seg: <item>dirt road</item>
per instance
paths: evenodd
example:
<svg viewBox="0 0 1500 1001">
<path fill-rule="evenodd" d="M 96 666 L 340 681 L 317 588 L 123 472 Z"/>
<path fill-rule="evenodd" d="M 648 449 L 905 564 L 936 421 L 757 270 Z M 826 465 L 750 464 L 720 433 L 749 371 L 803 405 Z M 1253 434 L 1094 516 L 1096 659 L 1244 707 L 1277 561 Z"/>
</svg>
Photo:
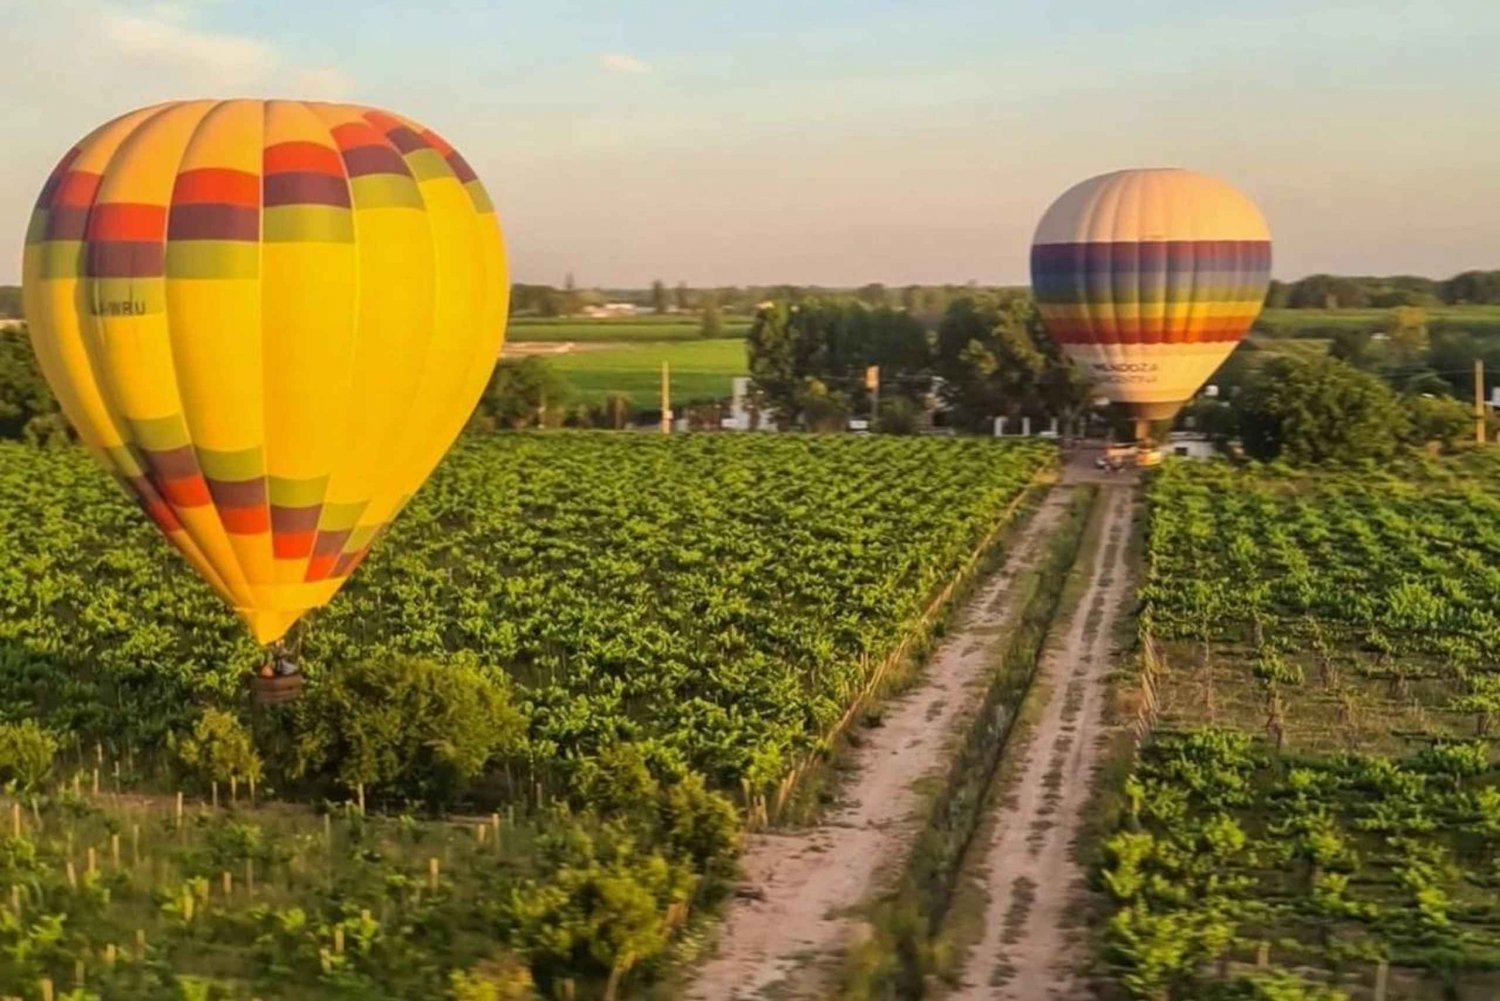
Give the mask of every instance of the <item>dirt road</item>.
<svg viewBox="0 0 1500 1001">
<path fill-rule="evenodd" d="M 953 737 L 971 717 L 981 699 L 995 651 L 1005 640 L 1004 625 L 1015 611 L 1011 583 L 1018 573 L 1041 557 L 1050 534 L 1066 512 L 1072 490 L 1054 487 L 1028 524 L 1022 528 L 1003 567 L 986 580 L 958 615 L 913 688 L 886 705 L 881 726 L 863 730 L 841 801 L 818 826 L 804 832 L 758 834 L 750 839 L 743 862 L 749 884 L 758 897 L 734 900 L 718 937 L 718 948 L 690 981 L 686 997 L 695 1001 L 723 1001 L 759 997 L 819 999 L 828 964 L 860 933 L 860 923 L 849 911 L 875 893 L 882 879 L 902 863 L 917 833 L 918 781 L 946 772 Z"/>
<path fill-rule="evenodd" d="M 1089 996 L 1080 974 L 1087 959 L 1082 933 L 1069 925 L 1069 913 L 1085 892 L 1082 874 L 1071 851 L 1092 786 L 1092 774 L 1102 725 L 1115 622 L 1127 609 L 1132 594 L 1126 553 L 1134 510 L 1132 477 L 1095 475 L 1084 465 L 1078 478 L 1102 483 L 1103 531 L 1084 593 L 1060 642 L 1053 643 L 1043 658 L 1032 694 L 1046 701 L 1023 746 L 1006 752 L 1024 756 L 1007 770 L 1013 783 L 991 808 L 999 811 L 983 856 L 989 894 L 983 937 L 970 956 L 963 974 L 964 987 L 945 996 L 951 1001 L 1076 1001 Z"/>
</svg>

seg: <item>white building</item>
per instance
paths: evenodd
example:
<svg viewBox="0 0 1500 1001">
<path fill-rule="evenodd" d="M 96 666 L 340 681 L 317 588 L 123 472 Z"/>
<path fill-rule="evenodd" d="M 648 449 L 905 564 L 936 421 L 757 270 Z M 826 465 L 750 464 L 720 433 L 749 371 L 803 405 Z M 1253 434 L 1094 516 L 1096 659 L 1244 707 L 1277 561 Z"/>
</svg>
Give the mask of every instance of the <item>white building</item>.
<svg viewBox="0 0 1500 1001">
<path fill-rule="evenodd" d="M 721 428 L 725 430 L 735 430 L 744 431 L 753 429 L 752 413 L 749 407 L 750 387 L 750 377 L 735 377 L 732 382 L 732 396 L 729 416 L 721 418 Z M 775 430 L 775 420 L 774 411 L 767 409 L 761 409 L 758 415 L 759 420 L 758 428 L 762 430 Z"/>
</svg>

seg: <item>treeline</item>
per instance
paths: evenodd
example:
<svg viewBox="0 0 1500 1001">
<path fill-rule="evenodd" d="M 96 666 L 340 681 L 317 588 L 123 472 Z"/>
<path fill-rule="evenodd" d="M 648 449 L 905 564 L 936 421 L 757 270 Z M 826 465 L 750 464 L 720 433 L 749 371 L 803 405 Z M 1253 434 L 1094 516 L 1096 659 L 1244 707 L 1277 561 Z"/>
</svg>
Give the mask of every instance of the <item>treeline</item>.
<svg viewBox="0 0 1500 1001">
<path fill-rule="evenodd" d="M 542 284 L 513 284 L 510 307 L 511 316 L 559 317 L 577 315 L 587 307 L 613 303 L 625 303 L 659 314 L 691 312 L 715 308 L 731 314 L 752 315 L 763 303 L 774 301 L 795 304 L 843 297 L 873 308 L 900 309 L 934 323 L 954 300 L 980 293 L 996 294 L 1023 291 L 1024 287 L 980 286 L 975 283 L 959 284 L 887 286 L 876 282 L 857 287 L 835 287 L 792 285 L 689 287 L 685 282 L 670 286 L 660 279 L 647 288 L 580 288 L 569 275 L 561 287 Z"/>
<path fill-rule="evenodd" d="M 762 304 L 747 336 L 750 374 L 765 406 L 775 412 L 778 423 L 820 429 L 842 428 L 850 417 L 877 411 L 877 382 L 867 382 L 871 367 L 878 367 L 878 430 L 909 433 L 934 406 L 941 406 L 948 425 L 965 430 L 987 431 L 993 417 L 1056 416 L 1068 422 L 1084 410 L 1089 398 L 1088 385 L 1045 333 L 1037 310 L 1025 291 L 985 291 L 961 296 L 947 305 L 934 330 L 908 310 L 851 298 L 818 298 Z"/>
<path fill-rule="evenodd" d="M 1314 274 L 1293 282 L 1271 281 L 1264 304 L 1267 308 L 1314 309 L 1387 308 L 1405 306 L 1476 305 L 1500 305 L 1500 270 L 1469 270 L 1444 280 L 1415 276 L 1356 277 Z"/>
</svg>

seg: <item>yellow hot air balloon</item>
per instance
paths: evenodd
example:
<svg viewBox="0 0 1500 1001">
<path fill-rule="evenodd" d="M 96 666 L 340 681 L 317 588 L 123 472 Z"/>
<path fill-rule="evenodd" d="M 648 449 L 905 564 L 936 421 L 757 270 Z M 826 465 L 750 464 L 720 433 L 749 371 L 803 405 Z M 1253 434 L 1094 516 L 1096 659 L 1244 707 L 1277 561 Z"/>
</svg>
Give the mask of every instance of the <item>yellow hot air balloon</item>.
<svg viewBox="0 0 1500 1001">
<path fill-rule="evenodd" d="M 405 118 L 361 106 L 279 100 L 172 102 L 131 112 L 97 129 L 64 156 L 42 189 L 25 241 L 23 303 L 40 367 L 84 443 L 135 495 L 169 540 L 241 616 L 261 644 L 278 640 L 303 613 L 327 603 L 451 445 L 484 389 L 503 340 L 508 294 L 507 266 L 498 221 L 485 190 L 463 158 L 436 134 Z"/>
<path fill-rule="evenodd" d="M 1136 420 L 1140 438 L 1148 421 L 1171 418 L 1227 357 L 1258 316 L 1270 277 L 1270 237 L 1266 222 L 1254 204 L 1234 187 L 1216 178 L 1183 169 L 1135 169 L 1096 176 L 1069 189 L 1046 212 L 1038 225 L 1031 254 L 1032 288 L 1048 331 L 1111 401 Z"/>
</svg>

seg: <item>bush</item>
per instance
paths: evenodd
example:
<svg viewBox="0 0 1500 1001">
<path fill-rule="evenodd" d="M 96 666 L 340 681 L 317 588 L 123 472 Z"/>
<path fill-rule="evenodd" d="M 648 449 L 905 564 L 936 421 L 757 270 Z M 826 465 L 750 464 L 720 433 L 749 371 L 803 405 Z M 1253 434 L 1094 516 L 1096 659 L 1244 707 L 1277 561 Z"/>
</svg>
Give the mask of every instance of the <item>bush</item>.
<svg viewBox="0 0 1500 1001">
<path fill-rule="evenodd" d="M 1265 461 L 1280 459 L 1293 463 L 1354 463 L 1391 458 L 1409 434 L 1410 419 L 1389 387 L 1377 377 L 1330 357 L 1312 358 L 1278 357 L 1266 363 L 1236 398 L 1233 409 L 1246 453 Z"/>
<path fill-rule="evenodd" d="M 1474 432 L 1474 418 L 1470 408 L 1457 400 L 1446 396 L 1415 395 L 1405 398 L 1403 402 L 1411 421 L 1411 440 L 1418 445 L 1436 442 L 1449 451 L 1461 440 L 1472 439 Z"/>
<path fill-rule="evenodd" d="M 54 735 L 31 719 L 17 724 L 0 724 L 0 777 L 12 793 L 34 796 L 52 769 L 59 743 Z"/>
<path fill-rule="evenodd" d="M 292 712 L 293 777 L 335 782 L 354 792 L 375 787 L 388 796 L 422 801 L 434 806 L 450 805 L 493 760 L 514 751 L 522 740 L 523 724 L 505 683 L 466 663 L 441 664 L 426 660 L 390 658 L 332 670 L 310 684 Z"/>
<path fill-rule="evenodd" d="M 235 715 L 209 707 L 198 717 L 190 734 L 180 741 L 177 747 L 179 762 L 202 782 L 228 782 L 232 779 L 244 779 L 254 782 L 259 781 L 263 770 L 262 761 L 255 749 L 250 733 Z"/>
</svg>

